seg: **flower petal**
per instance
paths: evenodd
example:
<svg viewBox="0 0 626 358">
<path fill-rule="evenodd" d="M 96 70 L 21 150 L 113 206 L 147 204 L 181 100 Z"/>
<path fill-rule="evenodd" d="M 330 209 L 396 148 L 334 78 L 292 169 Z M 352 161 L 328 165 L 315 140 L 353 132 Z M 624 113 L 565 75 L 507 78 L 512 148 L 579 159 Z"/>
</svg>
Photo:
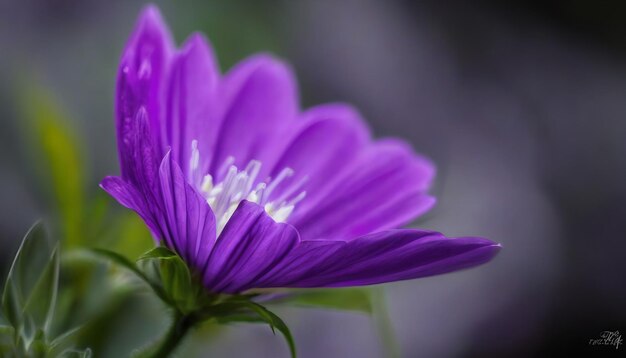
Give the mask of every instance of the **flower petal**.
<svg viewBox="0 0 626 358">
<path fill-rule="evenodd" d="M 305 241 L 284 260 L 285 264 L 278 265 L 273 274 L 273 278 L 263 283 L 269 287 L 334 287 L 367 285 L 402 280 L 412 279 L 446 273 L 480 265 L 492 259 L 499 252 L 500 246 L 486 239 L 472 237 L 456 238 L 448 238 L 437 232 L 414 230 L 391 230 L 364 236 L 348 242 L 338 242 L 321 244 L 317 241 Z M 290 274 L 295 269 L 300 270 L 297 275 Z"/>
<path fill-rule="evenodd" d="M 216 232 L 216 222 L 214 214 L 205 199 L 194 190 L 187 182 L 180 168 L 173 160 L 169 151 L 162 161 L 159 172 L 160 184 L 163 201 L 165 221 L 164 239 L 168 247 L 175 250 L 181 256 L 193 267 L 200 271 L 208 258 L 215 242 Z"/>
<path fill-rule="evenodd" d="M 274 222 L 265 212 L 261 206 L 244 200 L 239 205 L 218 239 L 204 271 L 204 283 L 207 288 L 215 292 L 222 292 L 231 293 L 240 292 L 255 286 L 257 280 L 269 271 L 278 263 L 282 261 L 295 246 L 299 240 L 297 231 L 291 225 Z"/>
<path fill-rule="evenodd" d="M 142 194 L 148 205 L 154 205 L 158 199 L 154 196 L 155 190 L 158 160 L 154 152 L 154 147 L 150 133 L 148 114 L 144 107 L 140 107 L 136 115 L 133 120 L 127 122 L 121 129 L 121 136 L 118 140 L 118 144 L 120 148 L 120 155 L 122 171 L 122 177 L 125 181 L 134 186 L 136 190 Z"/>
<path fill-rule="evenodd" d="M 222 163 L 230 156 L 235 158 L 234 164 L 240 168 L 245 167 L 250 160 L 259 160 L 264 164 L 258 177 L 262 178 L 270 171 L 266 163 L 279 156 L 285 133 L 289 132 L 297 114 L 298 106 L 297 92 L 294 77 L 287 65 L 267 55 L 257 55 L 241 63 L 227 73 L 221 86 L 221 96 L 220 100 L 223 105 L 223 114 L 222 125 L 219 132 L 219 141 L 215 149 L 215 155 L 211 165 L 211 173 L 215 177 Z"/>
<path fill-rule="evenodd" d="M 298 282 L 310 276 L 316 276 L 316 269 L 323 267 L 327 261 L 333 260 L 334 255 L 341 250 L 347 243 L 346 241 L 332 240 L 305 240 L 299 242 L 297 246 L 279 263 L 271 270 L 266 273 L 256 281 L 253 287 L 258 288 L 287 287 L 293 286 L 294 282 Z"/>
<path fill-rule="evenodd" d="M 142 218 L 153 234 L 157 238 L 161 236 L 160 232 L 161 232 L 159 224 L 155 220 L 154 216 L 148 205 L 146 203 L 144 195 L 141 193 L 130 184 L 124 181 L 122 178 L 109 176 L 104 178 L 100 183 L 100 187 L 117 200 L 122 205 L 133 210 Z"/>
<path fill-rule="evenodd" d="M 200 34 L 194 34 L 185 43 L 182 48 L 173 59 L 171 69 L 167 91 L 166 114 L 166 142 L 172 147 L 172 155 L 185 174 L 189 177 L 189 166 L 191 155 L 191 144 L 193 140 L 197 140 L 198 149 L 201 154 L 198 173 L 208 173 L 210 158 L 213 152 L 218 132 L 219 124 L 216 108 L 217 102 L 215 97 L 220 75 L 212 49 L 207 40 Z M 197 180 L 193 180 L 194 184 L 198 185 Z"/>
<path fill-rule="evenodd" d="M 275 190 L 269 200 L 279 200 L 286 193 L 280 188 L 287 188 L 300 182 L 304 183 L 301 189 L 307 192 L 307 198 L 298 205 L 298 215 L 303 215 L 313 207 L 307 203 L 316 202 L 316 197 L 323 196 L 329 184 L 332 184 L 332 178 L 337 176 L 348 168 L 368 142 L 370 135 L 365 123 L 356 110 L 345 104 L 329 104 L 315 107 L 303 113 L 299 122 L 300 127 L 294 132 L 279 160 L 275 164 L 269 176 L 276 177 L 280 171 L 287 167 L 293 169 L 294 175 L 284 180 L 284 184 Z"/>
<path fill-rule="evenodd" d="M 155 237 L 163 237 L 160 216 L 160 198 L 157 186 L 157 159 L 155 155 L 149 128 L 147 111 L 141 106 L 134 119 L 126 123 L 121 130 L 122 136 L 118 140 L 122 173 L 122 178 L 111 177 L 105 178 L 100 186 L 115 198 L 123 205 L 136 211 L 148 225 Z"/>
<path fill-rule="evenodd" d="M 134 119 L 140 107 L 145 108 L 148 113 L 153 141 L 156 146 L 154 151 L 162 158 L 164 142 L 160 135 L 161 127 L 161 109 L 160 104 L 163 93 L 163 86 L 169 61 L 174 47 L 171 36 L 156 6 L 147 6 L 142 12 L 136 25 L 135 29 L 126 46 L 119 67 L 116 95 L 116 111 L 119 153 L 123 165 L 125 129 Z M 122 165 L 122 174 L 125 178 L 125 169 Z"/>
<path fill-rule="evenodd" d="M 426 194 L 435 172 L 433 165 L 427 160 L 416 155 L 406 143 L 398 140 L 382 140 L 372 144 L 362 152 L 349 169 L 332 179 L 325 192 L 306 202 L 303 208 L 298 207 L 290 221 L 299 231 L 303 239 L 338 239 L 347 240 L 376 231 L 389 229 L 406 224 L 432 207 L 434 199 Z"/>
</svg>

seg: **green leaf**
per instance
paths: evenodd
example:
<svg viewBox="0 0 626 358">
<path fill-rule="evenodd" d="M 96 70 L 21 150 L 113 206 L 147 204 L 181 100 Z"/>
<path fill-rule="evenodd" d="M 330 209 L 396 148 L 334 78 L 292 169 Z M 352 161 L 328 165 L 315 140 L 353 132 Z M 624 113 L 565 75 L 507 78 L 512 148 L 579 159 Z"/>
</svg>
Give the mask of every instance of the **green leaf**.
<svg viewBox="0 0 626 358">
<path fill-rule="evenodd" d="M 79 245 L 83 237 L 82 232 L 83 215 L 85 208 L 85 183 L 82 154 L 86 152 L 79 145 L 78 137 L 74 132 L 64 111 L 54 98 L 52 93 L 38 84 L 26 82 L 19 92 L 19 102 L 26 127 L 24 133 L 30 154 L 35 165 L 34 169 L 40 171 L 38 177 L 46 179 L 39 184 L 49 191 L 56 207 L 53 212 L 58 213 L 62 224 L 63 236 L 71 248 Z"/>
<path fill-rule="evenodd" d="M 14 351 L 14 338 L 15 332 L 13 328 L 14 327 L 2 325 L 0 328 L 0 356 L 4 356 L 5 352 Z"/>
<path fill-rule="evenodd" d="M 103 257 L 120 266 L 134 273 L 138 277 L 149 285 L 149 286 L 161 300 L 170 305 L 169 297 L 165 294 L 164 289 L 161 285 L 152 278 L 147 276 L 144 272 L 138 268 L 136 264 L 120 254 L 109 250 L 97 248 L 98 249 L 91 249 L 90 251 L 99 256 Z"/>
<path fill-rule="evenodd" d="M 14 285 L 13 280 L 8 279 L 6 283 L 3 295 L 2 304 L 2 309 L 10 324 L 14 327 L 20 328 L 23 324 L 23 318 L 21 304 L 21 297 L 19 297 L 18 292 Z"/>
<path fill-rule="evenodd" d="M 296 349 L 293 337 L 288 327 L 281 318 L 260 304 L 247 300 L 242 300 L 226 302 L 212 307 L 208 317 L 217 314 L 217 317 L 213 317 L 220 323 L 240 322 L 257 323 L 267 323 L 275 334 L 275 328 L 282 333 L 288 344 L 292 358 L 296 358 Z M 240 308 L 244 308 L 255 314 L 256 316 L 241 312 Z"/>
<path fill-rule="evenodd" d="M 76 327 L 55 338 L 49 345 L 50 356 L 62 356 L 62 354 L 68 350 L 72 350 L 79 335 L 82 327 Z"/>
<path fill-rule="evenodd" d="M 294 358 L 296 358 L 296 350 L 294 341 L 290 331 L 288 327 L 281 318 L 261 305 L 248 301 L 250 308 L 256 311 L 259 315 L 261 317 L 265 319 L 271 327 L 275 327 L 277 329 L 281 332 L 288 343 L 291 355 Z"/>
<path fill-rule="evenodd" d="M 17 252 L 10 270 L 6 281 L 2 299 L 2 303 L 4 315 L 11 325 L 19 331 L 19 328 L 23 326 L 24 322 L 23 314 L 24 304 L 37 284 L 43 271 L 49 262 L 49 247 L 44 228 L 41 223 L 36 223 L 28 232 L 25 236 Z"/>
<path fill-rule="evenodd" d="M 158 246 L 150 250 L 141 256 L 137 261 L 156 258 L 170 258 L 176 256 L 178 256 L 174 252 L 162 246 Z"/>
<path fill-rule="evenodd" d="M 116 264 L 131 271 L 144 281 L 150 283 L 148 279 L 144 274 L 136 265 L 136 264 L 120 254 L 109 250 L 98 248 L 89 250 L 97 255 L 107 259 Z"/>
<path fill-rule="evenodd" d="M 316 307 L 343 310 L 357 311 L 372 314 L 373 309 L 372 296 L 372 291 L 368 288 L 338 288 L 336 289 L 308 289 L 293 291 L 289 294 L 272 302 L 283 302 L 300 306 Z"/>
<path fill-rule="evenodd" d="M 262 318 L 256 315 L 245 314 L 236 314 L 225 316 L 215 317 L 216 322 L 221 324 L 225 324 L 234 322 L 249 323 L 266 323 L 265 319 Z"/>
<path fill-rule="evenodd" d="M 28 347 L 28 357 L 37 358 L 45 358 L 47 355 L 47 345 L 44 339 L 35 339 Z"/>
<path fill-rule="evenodd" d="M 92 357 L 92 353 L 91 349 L 88 348 L 84 350 L 69 349 L 65 351 L 58 355 L 57 356 L 57 357 L 62 358 L 90 358 Z"/>
<path fill-rule="evenodd" d="M 53 251 L 50 259 L 39 279 L 29 296 L 24 307 L 24 312 L 31 317 L 36 327 L 43 329 L 44 333 L 48 335 L 52 322 L 58 288 L 59 272 L 59 255 L 57 246 Z"/>
</svg>

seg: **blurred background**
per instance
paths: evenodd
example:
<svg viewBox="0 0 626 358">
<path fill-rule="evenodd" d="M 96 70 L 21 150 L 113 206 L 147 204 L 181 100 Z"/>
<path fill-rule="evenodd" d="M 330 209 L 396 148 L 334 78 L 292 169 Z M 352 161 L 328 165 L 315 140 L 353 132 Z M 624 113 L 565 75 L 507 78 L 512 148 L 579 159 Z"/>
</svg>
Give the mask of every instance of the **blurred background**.
<svg viewBox="0 0 626 358">
<path fill-rule="evenodd" d="M 449 234 L 485 236 L 505 246 L 493 263 L 474 269 L 437 277 L 384 285 L 378 291 L 379 309 L 373 316 L 361 313 L 291 308 L 278 309 L 292 328 L 301 357 L 452 357 L 497 357 L 564 356 L 582 351 L 595 355 L 623 353 L 624 348 L 589 346 L 588 341 L 606 330 L 626 331 L 626 3 L 576 1 L 436 1 L 316 0 L 254 2 L 250 1 L 157 1 L 179 44 L 193 30 L 203 31 L 214 44 L 223 72 L 245 56 L 266 50 L 290 61 L 299 79 L 303 106 L 332 101 L 347 101 L 360 109 L 377 136 L 402 136 L 437 164 L 439 173 L 434 192 L 439 197 L 438 207 L 413 225 Z M 0 265 L 4 276 L 22 236 L 37 218 L 47 217 L 56 233 L 77 247 L 105 237 L 131 254 L 153 245 L 141 223 L 100 191 L 97 183 L 106 175 L 118 173 L 113 116 L 113 94 L 117 62 L 143 1 L 49 0 L 0 0 Z M 157 304 L 145 304 L 146 297 L 130 297 L 109 310 L 108 345 L 92 343 L 97 358 L 122 356 L 156 336 L 165 310 Z M 218 331 L 196 332 L 180 356 L 280 357 L 289 355 L 285 344 L 265 327 L 233 326 Z M 120 233 L 102 224 L 113 218 L 119 222 Z"/>
</svg>

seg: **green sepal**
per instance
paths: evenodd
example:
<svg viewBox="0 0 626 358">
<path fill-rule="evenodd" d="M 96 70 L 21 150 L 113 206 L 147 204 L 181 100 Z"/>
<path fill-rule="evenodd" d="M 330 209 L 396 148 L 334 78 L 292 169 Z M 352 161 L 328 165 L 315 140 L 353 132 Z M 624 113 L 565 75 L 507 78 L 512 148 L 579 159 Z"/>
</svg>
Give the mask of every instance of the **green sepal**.
<svg viewBox="0 0 626 358">
<path fill-rule="evenodd" d="M 292 357 L 296 358 L 296 351 L 293 337 L 288 327 L 280 317 L 263 306 L 251 300 L 260 294 L 256 293 L 234 295 L 214 294 L 207 291 L 178 254 L 164 247 L 156 247 L 143 255 L 138 259 L 136 264 L 119 254 L 108 250 L 98 249 L 92 251 L 131 271 L 148 284 L 167 306 L 173 309 L 175 316 L 185 320 L 192 326 L 208 321 L 212 321 L 223 324 L 239 322 L 258 323 L 268 324 L 272 331 L 278 330 L 284 337 L 288 345 Z M 161 341 L 157 341 L 150 345 L 136 351 L 133 356 L 140 357 L 147 355 L 160 347 Z"/>
<path fill-rule="evenodd" d="M 276 329 L 283 335 L 288 345 L 290 352 L 292 358 L 296 358 L 296 351 L 294 339 L 288 327 L 280 317 L 263 306 L 247 299 L 238 299 L 221 303 L 211 307 L 205 312 L 208 318 L 213 318 L 219 323 L 223 324 L 239 322 L 252 323 L 267 323 L 274 334 Z"/>
<path fill-rule="evenodd" d="M 165 297 L 167 303 L 183 314 L 187 314 L 193 311 L 197 308 L 198 302 L 197 298 L 203 291 L 199 285 L 192 278 L 191 272 L 186 264 L 178 255 L 164 247 L 156 247 L 145 254 L 138 259 L 137 264 L 143 273 L 153 285 L 159 287 Z"/>
</svg>

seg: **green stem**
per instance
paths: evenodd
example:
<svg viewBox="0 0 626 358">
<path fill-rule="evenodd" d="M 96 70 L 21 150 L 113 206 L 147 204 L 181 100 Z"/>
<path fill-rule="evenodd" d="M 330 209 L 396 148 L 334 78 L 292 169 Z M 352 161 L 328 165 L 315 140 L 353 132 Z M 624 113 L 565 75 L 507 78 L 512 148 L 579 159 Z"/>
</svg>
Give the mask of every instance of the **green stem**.
<svg viewBox="0 0 626 358">
<path fill-rule="evenodd" d="M 373 292 L 374 319 L 376 323 L 380 338 L 381 339 L 387 355 L 389 357 L 397 358 L 401 356 L 399 345 L 395 334 L 393 325 L 387 309 L 386 294 L 383 288 L 375 288 Z"/>
<path fill-rule="evenodd" d="M 160 345 L 159 345 L 151 356 L 153 358 L 165 358 L 170 357 L 171 353 L 179 346 L 189 331 L 197 322 L 193 315 L 183 315 L 176 312 L 173 323 Z"/>
</svg>

